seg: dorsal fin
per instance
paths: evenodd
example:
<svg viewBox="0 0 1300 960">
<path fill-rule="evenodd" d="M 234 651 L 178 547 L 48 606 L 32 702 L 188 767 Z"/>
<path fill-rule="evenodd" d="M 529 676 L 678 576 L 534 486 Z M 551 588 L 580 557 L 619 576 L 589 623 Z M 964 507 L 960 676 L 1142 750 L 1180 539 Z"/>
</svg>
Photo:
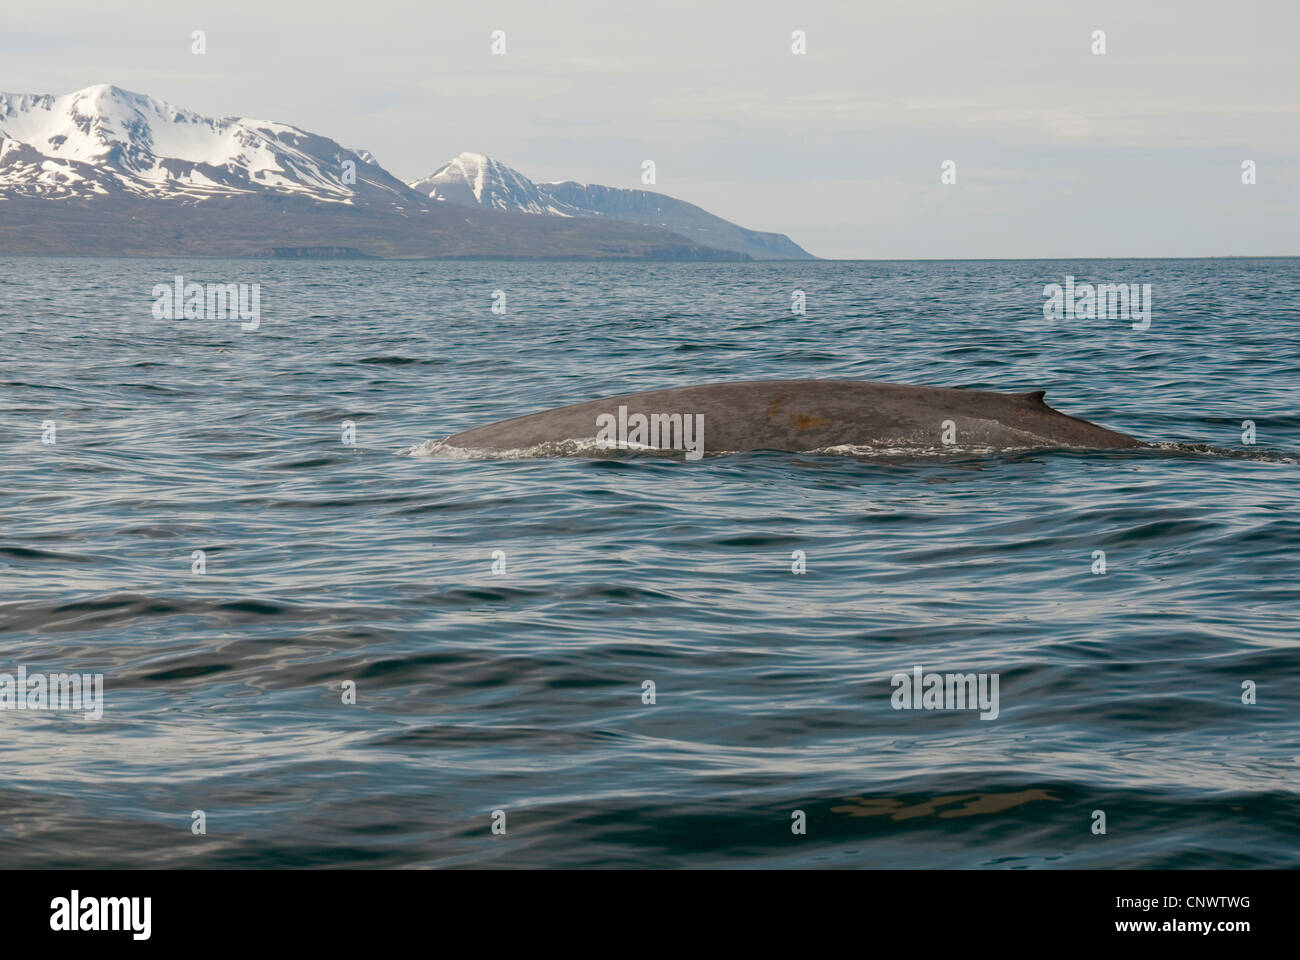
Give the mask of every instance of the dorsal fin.
<svg viewBox="0 0 1300 960">
<path fill-rule="evenodd" d="M 1022 395 L 1033 402 L 1044 403 L 1045 394 L 1045 390 L 1033 390 Z"/>
</svg>

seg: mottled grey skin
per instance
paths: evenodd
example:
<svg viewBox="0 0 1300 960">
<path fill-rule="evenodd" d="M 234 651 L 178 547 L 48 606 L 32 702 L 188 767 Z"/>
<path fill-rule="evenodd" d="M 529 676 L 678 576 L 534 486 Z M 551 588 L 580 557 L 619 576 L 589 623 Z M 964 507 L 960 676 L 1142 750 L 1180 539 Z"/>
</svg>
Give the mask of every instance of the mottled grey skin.
<svg viewBox="0 0 1300 960">
<path fill-rule="evenodd" d="M 704 453 L 734 452 L 761 449 L 800 452 L 842 445 L 927 449 L 941 447 L 945 419 L 955 423 L 955 447 L 1111 449 L 1141 447 L 1139 440 L 1055 411 L 1043 402 L 1043 391 L 1020 394 L 858 381 L 807 380 L 734 382 L 664 389 L 581 403 L 498 422 L 449 437 L 446 445 L 489 452 L 527 449 L 544 443 L 595 438 L 599 414 L 616 414 L 622 404 L 630 413 L 704 414 Z"/>
</svg>

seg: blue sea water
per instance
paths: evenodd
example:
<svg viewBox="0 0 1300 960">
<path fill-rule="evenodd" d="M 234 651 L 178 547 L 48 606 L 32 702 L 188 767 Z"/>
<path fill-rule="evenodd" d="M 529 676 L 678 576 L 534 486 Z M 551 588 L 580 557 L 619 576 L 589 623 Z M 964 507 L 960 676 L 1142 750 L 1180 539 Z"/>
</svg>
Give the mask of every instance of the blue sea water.
<svg viewBox="0 0 1300 960">
<path fill-rule="evenodd" d="M 103 673 L 103 718 L 62 711 L 0 710 L 0 867 L 1300 867 L 1300 410 L 1300 260 L 680 263 L 336 262 L 6 258 L 0 270 L 0 671 Z M 1053 407 L 1158 444 L 1142 451 L 1045 451 L 880 459 L 757 452 L 687 462 L 654 458 L 455 460 L 402 455 L 409 446 L 509 416 L 631 390 L 760 377 L 865 379 L 1022 392 L 1042 388 Z M 154 319 L 152 289 L 180 274 L 191 282 L 260 283 L 261 325 Z M 914 669 L 998 675 L 1000 712 L 893 710 L 891 677 Z M 1043 320 L 1044 285 L 1079 281 L 1152 284 L 1150 329 L 1119 319 Z M 790 312 L 793 290 L 806 291 L 807 314 Z"/>
</svg>

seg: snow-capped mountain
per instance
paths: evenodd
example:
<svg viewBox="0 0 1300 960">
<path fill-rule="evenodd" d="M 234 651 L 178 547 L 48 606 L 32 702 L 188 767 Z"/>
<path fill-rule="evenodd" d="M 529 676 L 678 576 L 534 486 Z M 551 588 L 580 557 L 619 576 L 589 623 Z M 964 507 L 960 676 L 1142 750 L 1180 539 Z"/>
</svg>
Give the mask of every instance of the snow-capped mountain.
<svg viewBox="0 0 1300 960">
<path fill-rule="evenodd" d="M 462 153 L 428 176 L 408 183 L 413 190 L 435 201 L 523 213 L 570 217 L 598 217 L 662 228 L 713 248 L 738 252 L 757 259 L 811 259 L 810 255 L 783 234 L 748 230 L 716 216 L 695 205 L 651 191 L 582 184 L 571 181 L 535 183 L 517 171 L 483 154 Z"/>
<path fill-rule="evenodd" d="M 347 149 L 336 141 L 287 124 L 236 117 L 213 118 L 110 85 L 96 85 L 62 96 L 0 93 L 0 253 L 255 256 L 361 255 L 391 257 L 572 257 L 678 259 L 744 259 L 750 256 L 808 256 L 782 236 L 742 230 L 693 206 L 656 194 L 568 184 L 537 184 L 487 157 L 465 153 L 411 186 L 388 173 L 368 151 Z"/>
<path fill-rule="evenodd" d="M 197 200 L 244 194 L 284 194 L 335 203 L 355 203 L 359 195 L 390 202 L 409 200 L 409 191 L 365 153 L 345 149 L 336 142 L 289 125 L 234 117 L 211 118 L 111 85 L 95 85 L 64 96 L 0 94 L 0 196 L 63 198 L 120 195 Z"/>
<path fill-rule="evenodd" d="M 555 203 L 538 185 L 506 165 L 480 154 L 465 152 L 453 158 L 428 176 L 407 184 L 422 195 L 435 200 L 470 206 L 482 206 L 504 211 L 567 216 L 582 215 Z"/>
</svg>

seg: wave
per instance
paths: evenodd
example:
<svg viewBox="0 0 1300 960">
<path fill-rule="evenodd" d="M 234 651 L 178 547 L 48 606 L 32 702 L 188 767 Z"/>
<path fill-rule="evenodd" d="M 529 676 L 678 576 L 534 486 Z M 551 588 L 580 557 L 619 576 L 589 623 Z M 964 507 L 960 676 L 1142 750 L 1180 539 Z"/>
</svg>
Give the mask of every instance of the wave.
<svg viewBox="0 0 1300 960">
<path fill-rule="evenodd" d="M 612 447 L 593 437 L 548 441 L 527 447 L 506 450 L 462 447 L 447 443 L 447 438 L 429 441 L 399 450 L 398 455 L 417 457 L 463 460 L 496 459 L 573 458 L 594 458 L 613 459 L 637 456 L 652 456 L 665 459 L 683 459 L 686 451 L 678 449 L 666 449 L 637 444 L 627 444 L 622 447 Z M 705 456 L 724 456 L 736 451 L 707 451 Z"/>
<path fill-rule="evenodd" d="M 1157 455 L 1214 459 L 1228 459 L 1291 464 L 1300 463 L 1300 453 L 1266 448 L 1257 450 L 1241 448 L 1229 448 L 1200 443 L 1158 442 L 1139 449 L 1153 452 Z"/>
<path fill-rule="evenodd" d="M 1212 459 L 1229 459 L 1289 464 L 1300 464 L 1300 454 L 1281 450 L 1228 448 L 1196 443 L 1160 442 L 1129 449 L 1091 450 L 1083 448 L 1026 445 L 1012 446 L 975 445 L 969 446 L 900 446 L 895 442 L 888 444 L 841 444 L 800 451 L 773 451 L 778 453 L 858 459 L 892 459 L 949 460 L 963 457 L 1012 456 L 1028 453 L 1100 454 L 1109 457 L 1186 457 Z M 460 460 L 504 460 L 570 458 L 621 458 L 644 456 L 672 459 L 684 459 L 684 451 L 632 445 L 620 448 L 611 448 L 593 437 L 544 442 L 527 447 L 504 450 L 456 446 L 447 442 L 449 438 L 430 440 L 398 450 L 397 455 L 424 458 Z M 742 451 L 712 450 L 704 454 L 711 458 L 737 455 Z"/>
</svg>

